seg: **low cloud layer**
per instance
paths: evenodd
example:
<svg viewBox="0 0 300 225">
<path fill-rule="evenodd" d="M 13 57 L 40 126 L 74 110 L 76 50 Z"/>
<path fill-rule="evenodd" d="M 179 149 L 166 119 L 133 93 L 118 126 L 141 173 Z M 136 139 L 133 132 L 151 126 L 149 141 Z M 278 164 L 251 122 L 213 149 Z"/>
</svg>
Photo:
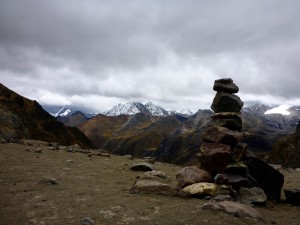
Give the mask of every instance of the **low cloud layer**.
<svg viewBox="0 0 300 225">
<path fill-rule="evenodd" d="M 239 96 L 246 102 L 260 102 L 268 104 L 300 104 L 299 74 L 300 30 L 298 26 L 300 1 L 285 2 L 280 0 L 248 1 L 229 0 L 220 2 L 192 0 L 184 1 L 133 0 L 129 1 L 114 0 L 110 1 L 93 0 L 79 1 L 0 0 L 0 69 L 1 83 L 18 92 L 43 104 L 64 105 L 80 105 L 98 110 L 122 102 L 150 100 L 165 107 L 174 109 L 189 108 L 195 110 L 209 107 L 214 95 L 212 88 L 214 80 L 223 77 L 231 77 L 240 88 Z"/>
</svg>

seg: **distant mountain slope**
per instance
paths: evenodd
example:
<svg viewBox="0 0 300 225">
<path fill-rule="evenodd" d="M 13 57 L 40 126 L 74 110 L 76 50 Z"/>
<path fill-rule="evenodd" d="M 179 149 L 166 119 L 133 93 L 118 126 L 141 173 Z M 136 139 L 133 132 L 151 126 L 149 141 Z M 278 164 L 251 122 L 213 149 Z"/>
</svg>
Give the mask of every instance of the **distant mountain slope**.
<svg viewBox="0 0 300 225">
<path fill-rule="evenodd" d="M 275 164 L 280 164 L 286 167 L 299 168 L 300 166 L 300 122 L 299 122 L 295 132 L 279 139 L 278 139 L 274 145 L 268 161 Z"/>
<path fill-rule="evenodd" d="M 186 119 L 180 116 L 158 117 L 147 115 L 143 113 L 139 113 L 131 115 L 107 116 L 100 114 L 89 120 L 79 126 L 80 130 L 84 132 L 94 143 L 98 147 L 104 148 L 113 153 L 120 154 L 131 154 L 136 157 L 140 157 L 153 154 L 152 153 L 163 139 L 171 135 Z"/>
<path fill-rule="evenodd" d="M 93 147 L 92 142 L 81 132 L 76 128 L 67 127 L 58 121 L 44 110 L 36 101 L 33 101 L 23 97 L 12 91 L 0 83 L 0 137 L 8 140 L 13 139 L 23 139 L 21 138 L 41 140 L 51 142 L 56 142 L 63 145 L 67 145 L 78 144 L 85 148 L 89 148 Z"/>
</svg>

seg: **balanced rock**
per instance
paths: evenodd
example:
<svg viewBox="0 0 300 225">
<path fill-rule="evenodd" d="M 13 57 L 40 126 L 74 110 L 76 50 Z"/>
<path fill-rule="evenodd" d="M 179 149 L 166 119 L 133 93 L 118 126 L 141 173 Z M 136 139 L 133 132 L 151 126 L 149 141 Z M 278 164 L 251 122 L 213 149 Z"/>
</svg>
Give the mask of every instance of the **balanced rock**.
<svg viewBox="0 0 300 225">
<path fill-rule="evenodd" d="M 212 116 L 212 121 L 211 123 L 216 126 L 220 126 L 225 127 L 231 130 L 240 132 L 242 128 L 242 119 L 240 115 L 240 113 L 224 112 L 220 112 L 222 113 L 216 113 L 216 114 Z"/>
<path fill-rule="evenodd" d="M 234 84 L 232 79 L 230 78 L 223 78 L 225 79 L 221 79 L 215 80 L 213 88 L 213 90 L 218 91 L 229 93 L 237 93 L 239 91 L 239 87 L 235 84 Z"/>
<path fill-rule="evenodd" d="M 237 197 L 237 200 L 241 202 L 241 203 L 250 204 L 263 204 L 266 202 L 267 198 L 267 197 L 262 189 L 258 187 L 247 188 L 245 187 L 241 187 L 239 190 Z"/>
<path fill-rule="evenodd" d="M 248 177 L 253 185 L 254 186 L 258 186 L 262 188 L 269 199 L 272 199 L 278 201 L 280 200 L 281 193 L 281 189 L 283 185 L 284 181 L 284 176 L 278 171 L 271 166 L 266 163 L 258 158 L 254 156 L 247 156 L 247 160 L 244 161 L 248 168 L 249 172 L 249 177 Z"/>
<path fill-rule="evenodd" d="M 246 178 L 237 174 L 233 174 L 224 173 L 220 174 L 217 174 L 214 179 L 214 180 L 216 184 L 220 184 L 231 185 L 234 189 L 238 189 L 241 187 L 248 187 L 250 184 L 249 180 Z"/>
<path fill-rule="evenodd" d="M 244 103 L 241 100 L 238 96 L 231 94 L 223 92 L 217 92 L 216 96 L 215 97 L 211 106 L 211 108 L 215 113 L 224 112 L 240 112 L 241 109 Z"/>
<path fill-rule="evenodd" d="M 199 160 L 200 164 L 200 168 L 201 168 L 209 172 L 213 175 L 218 173 L 222 173 L 228 164 L 230 159 L 231 152 L 230 148 L 231 149 L 229 145 L 227 145 L 219 143 L 206 143 L 201 145 L 200 151 L 197 155 L 197 159 Z"/>
<path fill-rule="evenodd" d="M 285 189 L 284 191 L 286 198 L 287 202 L 291 204 L 300 206 L 300 190 L 298 189 Z"/>
<path fill-rule="evenodd" d="M 232 193 L 232 189 L 228 186 L 224 185 L 220 185 L 212 183 L 203 182 L 201 183 L 197 183 L 187 186 L 184 189 L 183 187 L 183 191 L 188 193 L 193 196 L 202 197 L 208 196 L 227 195 L 231 195 Z"/>
<path fill-rule="evenodd" d="M 188 166 L 190 167 L 185 167 L 181 169 L 181 170 L 177 172 L 176 177 L 178 184 L 181 188 L 196 183 L 206 182 L 210 182 L 212 179 L 210 175 L 207 171 L 203 170 L 196 166 Z"/>
<path fill-rule="evenodd" d="M 247 205 L 246 205 L 231 201 L 224 201 L 220 202 L 211 202 L 207 203 L 202 206 L 202 209 L 206 209 L 218 211 L 222 211 L 234 216 L 243 218 L 244 217 L 248 217 L 258 219 L 262 219 L 262 217 L 260 213 L 255 209 Z"/>
<path fill-rule="evenodd" d="M 209 127 L 206 131 L 204 131 L 202 135 L 203 141 L 213 143 L 221 143 L 226 144 L 232 146 L 236 145 L 243 137 L 243 134 L 237 131 L 233 131 L 228 129 L 224 127 L 218 126 L 211 126 L 213 127 Z"/>
</svg>

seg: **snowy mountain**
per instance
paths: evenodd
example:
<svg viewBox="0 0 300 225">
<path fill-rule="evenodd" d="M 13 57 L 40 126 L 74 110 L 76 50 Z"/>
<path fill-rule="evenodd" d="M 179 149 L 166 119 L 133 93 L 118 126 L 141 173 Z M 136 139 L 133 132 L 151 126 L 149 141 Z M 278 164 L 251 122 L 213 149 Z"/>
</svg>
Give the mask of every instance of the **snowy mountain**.
<svg viewBox="0 0 300 225">
<path fill-rule="evenodd" d="M 191 116 L 194 114 L 190 109 L 184 109 L 182 110 L 176 111 L 175 113 L 180 115 Z"/>
<path fill-rule="evenodd" d="M 273 108 L 265 112 L 264 114 L 277 114 L 286 115 L 290 115 L 290 112 L 287 110 L 291 107 L 287 105 L 280 105 L 280 106 Z"/>
<path fill-rule="evenodd" d="M 140 113 L 149 114 L 149 110 L 141 103 L 137 102 L 133 102 L 131 103 L 127 103 L 123 104 L 121 103 L 112 107 L 112 108 L 103 112 L 102 114 L 109 116 L 128 115 L 132 115 L 138 113 Z"/>
<path fill-rule="evenodd" d="M 61 108 L 59 111 L 52 116 L 56 117 L 67 117 L 73 112 L 68 108 L 65 107 Z"/>
<path fill-rule="evenodd" d="M 169 114 L 170 113 L 161 107 L 156 105 L 150 101 L 144 105 L 146 108 L 151 114 L 151 115 L 156 116 L 168 116 Z"/>
</svg>

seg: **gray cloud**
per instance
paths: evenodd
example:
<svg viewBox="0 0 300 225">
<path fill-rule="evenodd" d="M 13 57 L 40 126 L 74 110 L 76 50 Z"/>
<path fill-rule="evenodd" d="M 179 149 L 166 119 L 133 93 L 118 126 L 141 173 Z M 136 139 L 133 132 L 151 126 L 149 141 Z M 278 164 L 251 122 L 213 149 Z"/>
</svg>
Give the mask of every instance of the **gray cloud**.
<svg viewBox="0 0 300 225">
<path fill-rule="evenodd" d="M 83 104 L 99 109 L 121 101 L 152 100 L 167 107 L 179 108 L 188 107 L 193 109 L 209 107 L 214 94 L 212 87 L 214 79 L 230 76 L 240 87 L 240 95 L 246 101 L 260 101 L 266 103 L 295 103 L 300 104 L 298 75 L 300 68 L 298 61 L 300 49 L 300 30 L 298 25 L 300 1 L 284 2 L 280 0 L 248 1 L 229 0 L 220 2 L 192 0 L 186 1 L 159 1 L 135 0 L 127 1 L 115 0 L 109 1 L 99 0 L 78 1 L 0 0 L 0 68 L 1 82 L 27 96 L 38 100 L 44 103 L 57 101 L 66 104 Z"/>
</svg>

